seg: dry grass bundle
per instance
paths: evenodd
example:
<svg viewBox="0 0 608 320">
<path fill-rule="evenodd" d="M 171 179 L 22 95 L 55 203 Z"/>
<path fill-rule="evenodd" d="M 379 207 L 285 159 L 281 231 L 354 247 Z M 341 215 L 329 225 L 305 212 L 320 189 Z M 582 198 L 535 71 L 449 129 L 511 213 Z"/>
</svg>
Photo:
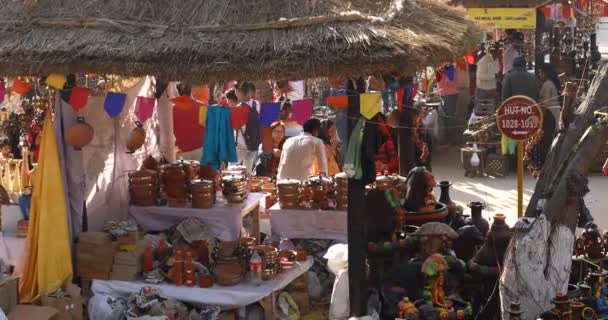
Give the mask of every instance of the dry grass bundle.
<svg viewBox="0 0 608 320">
<path fill-rule="evenodd" d="M 6 75 L 42 75 L 54 72 L 86 72 L 119 74 L 129 76 L 155 75 L 168 80 L 212 80 L 241 78 L 256 79 L 281 78 L 296 79 L 330 75 L 349 76 L 385 72 L 409 73 L 422 67 L 450 60 L 461 55 L 477 43 L 479 31 L 478 26 L 466 17 L 464 11 L 448 6 L 441 0 L 263 0 L 96 0 L 79 1 L 69 0 L 23 0 L 19 1 L 3 1 L 3 8 L 0 12 L 0 72 Z"/>
</svg>

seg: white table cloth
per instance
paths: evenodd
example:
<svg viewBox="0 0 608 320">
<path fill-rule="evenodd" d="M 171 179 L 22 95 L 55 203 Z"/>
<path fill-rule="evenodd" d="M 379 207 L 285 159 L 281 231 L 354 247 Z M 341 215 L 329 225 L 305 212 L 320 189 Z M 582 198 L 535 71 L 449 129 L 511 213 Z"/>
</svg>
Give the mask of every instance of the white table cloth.
<svg viewBox="0 0 608 320">
<path fill-rule="evenodd" d="M 260 205 L 260 200 L 265 196 L 261 193 L 250 193 L 243 203 L 228 203 L 219 192 L 217 196 L 217 201 L 214 207 L 209 209 L 180 208 L 164 207 L 149 207 L 131 206 L 129 210 L 130 214 L 141 227 L 146 231 L 160 231 L 165 230 L 186 218 L 191 217 L 199 218 L 206 223 L 210 230 L 211 235 L 223 241 L 230 241 L 239 239 L 241 231 L 243 217 Z"/>
<path fill-rule="evenodd" d="M 343 242 L 347 242 L 347 212 L 335 210 L 330 211 L 318 210 L 286 209 L 280 209 L 279 205 L 275 204 L 270 210 L 271 231 L 274 236 L 291 239 L 316 239 L 335 240 Z"/>
<path fill-rule="evenodd" d="M 281 273 L 271 280 L 265 281 L 258 285 L 254 285 L 248 281 L 244 281 L 237 285 L 228 287 L 224 287 L 216 285 L 210 288 L 188 287 L 181 286 L 179 287 L 169 284 L 152 285 L 159 288 L 161 296 L 168 298 L 173 298 L 179 301 L 200 305 L 214 305 L 226 308 L 230 308 L 243 307 L 261 300 L 275 291 L 281 290 L 297 278 L 309 270 L 313 263 L 312 257 L 308 257 L 306 261 L 299 263 L 293 269 Z M 95 295 L 110 296 L 115 298 L 128 296 L 139 291 L 143 287 L 151 285 L 141 282 L 110 281 L 102 280 L 93 280 L 92 291 Z"/>
</svg>

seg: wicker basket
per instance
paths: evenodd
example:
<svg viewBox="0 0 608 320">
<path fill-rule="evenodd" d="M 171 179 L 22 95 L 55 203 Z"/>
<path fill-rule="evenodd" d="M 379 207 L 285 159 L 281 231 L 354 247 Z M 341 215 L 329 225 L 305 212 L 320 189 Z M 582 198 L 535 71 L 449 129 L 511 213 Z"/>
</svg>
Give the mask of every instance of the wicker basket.
<svg viewBox="0 0 608 320">
<path fill-rule="evenodd" d="M 505 156 L 493 153 L 487 156 L 486 165 L 486 171 L 489 175 L 498 176 L 504 176 L 508 175 L 509 171 L 509 158 Z"/>
</svg>

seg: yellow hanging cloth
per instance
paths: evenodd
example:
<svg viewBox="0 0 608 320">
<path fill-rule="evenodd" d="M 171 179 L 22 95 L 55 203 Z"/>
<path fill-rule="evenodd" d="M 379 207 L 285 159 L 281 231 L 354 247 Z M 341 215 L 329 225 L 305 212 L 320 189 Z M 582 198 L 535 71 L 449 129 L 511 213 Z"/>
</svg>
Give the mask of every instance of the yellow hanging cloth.
<svg viewBox="0 0 608 320">
<path fill-rule="evenodd" d="M 20 282 L 20 301 L 27 303 L 37 299 L 42 294 L 51 293 L 71 282 L 73 275 L 67 214 L 63 181 L 60 171 L 60 163 L 55 134 L 50 114 L 46 115 L 43 127 L 41 146 L 38 165 L 33 173 L 32 182 L 33 188 L 27 244 L 22 278 Z"/>
</svg>

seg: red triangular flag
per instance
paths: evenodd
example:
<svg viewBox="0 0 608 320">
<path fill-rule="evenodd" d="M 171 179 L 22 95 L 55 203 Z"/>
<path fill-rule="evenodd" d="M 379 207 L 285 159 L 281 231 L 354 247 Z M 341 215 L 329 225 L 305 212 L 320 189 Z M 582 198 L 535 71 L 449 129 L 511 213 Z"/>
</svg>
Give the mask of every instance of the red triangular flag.
<svg viewBox="0 0 608 320">
<path fill-rule="evenodd" d="M 71 92 L 70 97 L 68 102 L 77 113 L 80 109 L 82 109 L 87 104 L 90 93 L 91 90 L 89 88 L 79 87 L 75 87 L 70 90 L 72 91 Z"/>
</svg>

